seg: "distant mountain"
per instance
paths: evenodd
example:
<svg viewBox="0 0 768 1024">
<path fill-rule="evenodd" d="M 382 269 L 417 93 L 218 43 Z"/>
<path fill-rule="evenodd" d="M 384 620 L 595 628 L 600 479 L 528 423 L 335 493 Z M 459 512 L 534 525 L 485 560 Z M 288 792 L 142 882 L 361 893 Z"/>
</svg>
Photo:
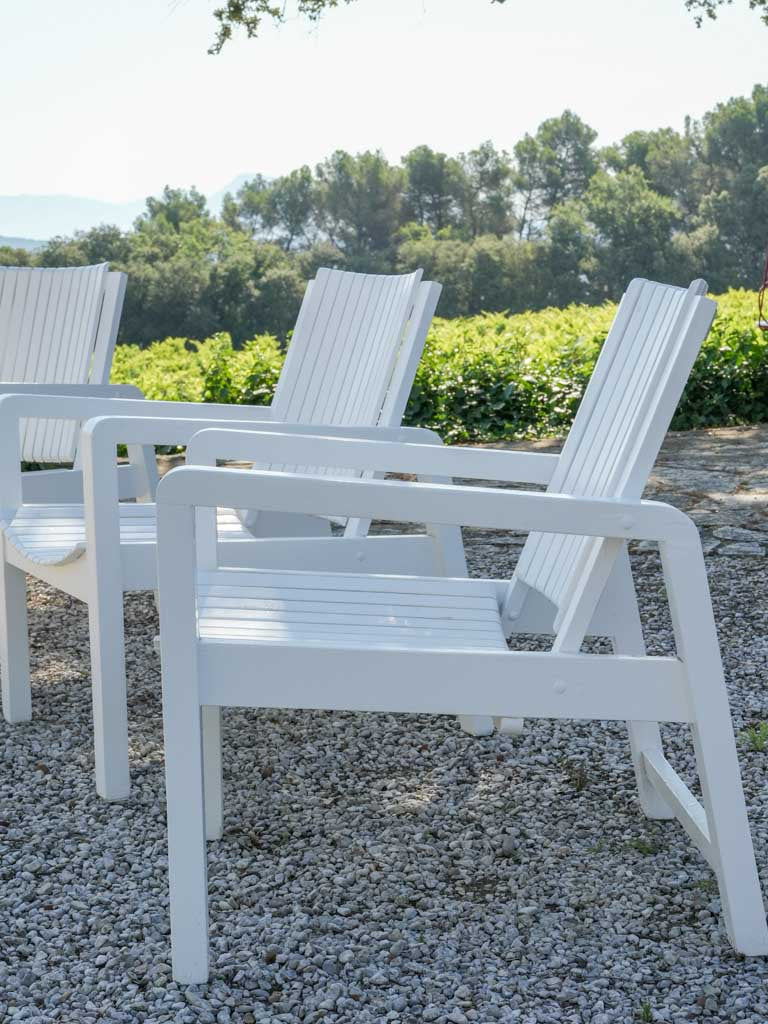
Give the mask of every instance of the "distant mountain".
<svg viewBox="0 0 768 1024">
<path fill-rule="evenodd" d="M 14 196 L 0 196 L 0 230 L 5 234 L 15 234 L 47 239 L 57 235 L 70 235 L 77 230 L 86 230 L 101 223 L 115 224 L 126 230 L 144 207 L 143 201 L 116 203 L 80 197 L 61 195 L 38 196 L 34 195 Z"/>
<path fill-rule="evenodd" d="M 32 250 L 38 249 L 45 245 L 45 241 L 20 237 L 4 236 L 0 235 L 0 247 L 7 246 L 13 248 Z"/>
<path fill-rule="evenodd" d="M 126 202 L 113 202 L 66 195 L 18 195 L 0 197 L 0 238 L 18 237 L 22 240 L 38 238 L 46 240 L 57 235 L 70 235 L 79 230 L 87 230 L 100 224 L 114 224 L 124 230 L 130 229 L 135 219 L 145 208 L 145 199 Z M 241 174 L 236 177 L 224 188 L 207 196 L 211 213 L 219 214 L 225 192 L 236 192 L 246 180 L 252 178 L 254 174 Z"/>
</svg>

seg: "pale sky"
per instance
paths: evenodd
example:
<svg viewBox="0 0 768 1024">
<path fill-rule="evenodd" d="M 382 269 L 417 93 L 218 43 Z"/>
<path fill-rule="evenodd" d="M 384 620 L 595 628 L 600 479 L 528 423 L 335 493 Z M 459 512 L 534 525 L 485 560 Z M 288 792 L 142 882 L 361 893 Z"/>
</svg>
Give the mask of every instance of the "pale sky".
<svg viewBox="0 0 768 1024">
<path fill-rule="evenodd" d="M 336 149 L 381 148 L 392 161 L 421 142 L 454 155 L 487 139 L 506 149 L 545 118 L 570 107 L 599 131 L 599 143 L 614 141 L 633 128 L 681 127 L 686 113 L 697 117 L 717 102 L 750 91 L 755 82 L 768 80 L 768 30 L 743 0 L 698 31 L 682 0 L 509 0 L 502 6 L 483 0 L 362 0 L 327 15 L 315 29 L 296 19 L 280 29 L 266 28 L 259 40 L 235 40 L 216 58 L 205 53 L 214 33 L 213 0 L 0 0 L 0 195 L 64 193 L 124 202 L 158 192 L 165 183 L 215 192 L 243 171 L 277 175 L 305 163 L 313 165 Z"/>
</svg>

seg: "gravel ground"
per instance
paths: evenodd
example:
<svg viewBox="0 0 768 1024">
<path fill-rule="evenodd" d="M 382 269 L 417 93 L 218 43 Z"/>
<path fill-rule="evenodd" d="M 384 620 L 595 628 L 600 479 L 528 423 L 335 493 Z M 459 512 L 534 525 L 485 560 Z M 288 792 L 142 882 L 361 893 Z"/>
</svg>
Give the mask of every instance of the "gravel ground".
<svg viewBox="0 0 768 1024">
<path fill-rule="evenodd" d="M 0 879 L 0 1021 L 130 1022 L 377 1021 L 580 1023 L 698 1020 L 763 1024 L 768 1018 L 768 963 L 735 955 L 724 936 L 714 877 L 677 824 L 644 820 L 637 805 L 624 730 L 620 724 L 529 723 L 523 738 L 469 738 L 448 718 L 281 712 L 233 712 L 226 715 L 226 836 L 210 850 L 212 974 L 207 986 L 182 988 L 170 981 L 158 662 L 150 648 L 157 626 L 153 600 L 146 594 L 126 599 L 134 793 L 126 804 L 105 804 L 92 787 L 86 613 L 81 605 L 37 583 L 30 591 L 35 677 L 35 719 L 25 727 L 0 726 Z M 714 556 L 708 564 L 737 728 L 768 717 L 765 682 L 768 591 L 764 558 Z M 649 646 L 656 654 L 672 649 L 657 555 L 644 551 L 633 556 Z M 751 751 L 741 742 L 741 760 L 764 889 L 768 884 L 767 752 Z M 514 562 L 519 546 L 479 535 L 468 545 L 474 574 L 505 574 Z M 681 727 L 666 729 L 670 759 L 690 779 L 693 758 Z"/>
</svg>

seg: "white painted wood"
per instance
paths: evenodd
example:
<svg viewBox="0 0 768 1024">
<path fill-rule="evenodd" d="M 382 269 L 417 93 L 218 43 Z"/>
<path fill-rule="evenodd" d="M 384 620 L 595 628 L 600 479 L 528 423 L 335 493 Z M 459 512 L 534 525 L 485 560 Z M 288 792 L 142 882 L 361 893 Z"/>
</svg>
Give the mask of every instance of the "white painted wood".
<svg viewBox="0 0 768 1024">
<path fill-rule="evenodd" d="M 688 720 L 683 673 L 675 658 L 639 659 L 529 652 L 462 649 L 341 647 L 327 642 L 313 645 L 245 644 L 208 639 L 199 641 L 200 702 L 228 706 L 459 715 L 463 706 L 474 714 L 508 717 L 519 708 L 525 717 L 624 720 L 634 708 L 673 722 Z M 254 658 L 258 658 L 260 673 L 258 683 L 253 672 Z"/>
<path fill-rule="evenodd" d="M 596 498 L 465 485 L 451 485 L 395 480 L 329 479 L 267 471 L 227 469 L 224 476 L 215 469 L 188 466 L 173 471 L 174 489 L 182 503 L 192 494 L 201 502 L 199 489 L 204 480 L 224 498 L 227 507 L 238 507 L 258 493 L 260 507 L 276 512 L 286 508 L 309 514 L 314 507 L 322 515 L 377 515 L 397 522 L 441 522 L 446 525 L 462 524 L 479 528 L 529 531 L 538 528 L 553 532 L 561 531 L 564 517 L 570 517 L 573 528 L 588 537 L 656 540 L 685 534 L 688 518 L 676 508 L 658 502 Z M 307 437 L 309 453 L 320 462 L 322 450 L 348 445 L 347 461 L 353 462 L 375 446 L 391 449 L 391 462 L 399 461 L 404 473 L 410 472 L 409 454 L 417 446 L 340 440 L 323 437 Z M 262 451 L 268 451 L 275 440 L 274 451 L 281 451 L 285 435 L 254 432 Z"/>
<path fill-rule="evenodd" d="M 181 751 L 199 745 L 201 708 L 213 706 L 285 707 L 512 717 L 623 719 L 631 722 L 684 721 L 691 722 L 705 797 L 706 818 L 653 744 L 639 751 L 645 779 L 708 855 L 717 871 L 734 946 L 745 953 L 768 953 L 768 938 L 756 877 L 698 535 L 694 525 L 678 511 L 656 503 L 440 485 L 189 467 L 172 471 L 159 485 L 159 574 L 164 683 L 164 714 L 177 730 L 173 747 L 166 749 L 170 772 L 180 781 Z M 394 520 L 429 519 L 439 509 L 441 522 L 542 529 L 552 534 L 624 538 L 654 536 L 660 543 L 677 641 L 677 657 L 653 658 L 640 651 L 641 637 L 626 627 L 615 646 L 636 647 L 637 653 L 600 656 L 568 652 L 507 651 L 502 623 L 503 581 L 489 581 L 233 569 L 196 570 L 195 509 L 210 503 L 246 504 L 248 490 L 259 507 L 305 511 L 311 508 L 367 516 L 374 504 Z M 203 913 L 198 909 L 192 922 L 187 908 L 205 899 L 202 837 L 180 851 L 177 826 L 170 857 L 174 975 L 180 980 L 207 980 Z M 422 458 L 421 446 L 305 436 L 303 463 L 357 466 L 373 452 L 377 469 L 388 456 L 407 472 Z M 277 461 L 296 457 L 302 436 L 271 432 L 249 438 L 256 456 Z M 204 798 L 195 767 L 192 784 L 169 791 L 196 823 L 204 819 Z M 633 600 L 623 547 L 613 577 L 625 603 Z M 733 754 L 721 781 L 722 749 Z M 170 822 L 180 811 L 169 803 Z"/>
<path fill-rule="evenodd" d="M 108 387 L 108 378 L 125 288 L 125 274 L 108 272 L 107 264 L 93 267 L 57 269 L 0 268 L 0 394 L 19 393 L 32 397 L 47 394 L 141 397 L 141 391 L 130 386 Z M 20 502 L 26 489 L 27 500 L 59 500 L 80 483 L 79 474 L 64 470 L 27 475 L 12 483 L 7 473 L 18 474 L 18 460 L 66 462 L 76 458 L 75 443 L 77 426 L 75 422 L 17 418 L 6 427 L 10 434 L 0 432 L 0 446 L 9 452 L 2 503 L 6 506 Z M 15 723 L 32 717 L 26 611 L 26 573 L 8 559 L 10 541 L 3 537 L 0 573 L 0 676 L 4 716 Z"/>
<path fill-rule="evenodd" d="M 466 580 L 424 581 L 409 577 L 374 577 L 357 575 L 292 573 L 245 573 L 235 572 L 204 574 L 198 586 L 198 628 L 201 636 L 207 639 L 302 644 L 312 645 L 326 638 L 337 646 L 396 647 L 421 647 L 451 650 L 468 647 L 474 650 L 506 650 L 506 643 L 500 627 L 495 589 L 492 584 Z"/>
<path fill-rule="evenodd" d="M 64 385 L 107 384 L 125 289 L 125 275 L 108 271 L 107 263 L 90 267 L 62 268 L 0 268 L 0 380 L 5 384 L 14 383 Z M 33 462 L 71 462 L 75 457 L 77 423 L 48 419 L 22 422 L 22 453 L 25 460 Z"/>
<path fill-rule="evenodd" d="M 222 566 L 271 569 L 302 569 L 310 571 L 367 572 L 403 575 L 425 575 L 442 574 L 443 564 L 442 553 L 436 549 L 434 540 L 428 535 L 415 534 L 411 535 L 381 535 L 358 538 L 335 537 L 316 538 L 311 545 L 296 545 L 292 538 L 263 538 L 256 544 L 233 541 L 220 542 L 218 546 L 218 564 Z"/>
<path fill-rule="evenodd" d="M 528 461 L 529 472 L 551 481 L 547 493 L 435 483 L 435 476 L 511 480 L 524 463 L 512 453 L 452 450 L 435 445 L 333 437 L 295 431 L 203 431 L 190 442 L 191 456 L 206 464 L 173 470 L 158 486 L 159 567 L 165 715 L 178 731 L 166 755 L 180 781 L 183 749 L 198 742 L 201 709 L 226 706 L 458 714 L 473 727 L 498 719 L 505 725 L 527 717 L 622 719 L 627 721 L 641 804 L 649 816 L 677 818 L 717 873 L 729 935 L 736 949 L 749 955 L 768 954 L 768 934 L 753 854 L 700 542 L 694 523 L 672 507 L 639 500 L 642 487 L 713 311 L 697 282 L 686 292 L 634 283 L 625 299 L 574 436 L 557 463 Z M 226 568 L 209 558 L 213 521 L 195 516 L 212 505 L 330 516 L 523 530 L 535 533 L 511 626 L 556 634 L 551 652 L 508 651 L 509 587 L 505 581 L 276 569 Z M 182 889 L 194 907 L 205 898 L 203 843 L 196 834 L 192 850 L 171 846 L 173 972 L 179 980 L 207 980 L 205 927 L 200 909 L 191 923 Z M 660 547 L 676 642 L 676 657 L 649 657 L 645 649 L 625 541 L 629 539 L 655 539 Z M 663 757 L 658 721 L 690 722 L 704 798 L 701 806 Z M 266 466 L 345 468 L 346 476 L 216 469 L 215 455 L 222 452 Z M 169 823 L 178 812 L 170 801 L 183 802 L 192 822 L 202 821 L 205 800 L 196 773 L 190 786 L 178 786 L 169 796 Z M 613 639 L 614 654 L 598 656 L 579 653 L 587 631 L 600 630 Z M 211 770 L 215 814 L 219 815 L 221 792 L 215 757 Z M 417 475 L 417 482 L 375 479 L 386 471 Z"/>
<path fill-rule="evenodd" d="M 646 654 L 642 627 L 626 544 L 622 544 L 604 591 L 604 598 L 610 610 L 611 627 L 609 631 L 614 653 L 642 657 Z M 658 722 L 641 720 L 627 722 L 631 753 L 641 807 L 648 818 L 660 820 L 672 818 L 674 814 L 658 789 L 647 776 L 644 755 L 652 754 L 656 757 L 663 757 L 663 748 Z"/>
<path fill-rule="evenodd" d="M 703 555 L 695 525 L 690 522 L 688 542 L 672 539 L 660 541 L 660 550 L 678 656 L 685 667 L 691 716 L 691 730 L 712 852 L 711 860 L 717 876 L 725 921 L 731 942 L 737 950 L 747 955 L 768 955 L 768 930 L 749 828 L 732 724 Z"/>
<path fill-rule="evenodd" d="M 202 982 L 208 975 L 207 863 L 205 845 L 205 810 L 204 805 L 202 713 L 198 700 L 198 661 L 195 646 L 186 643 L 187 636 L 195 621 L 195 566 L 185 542 L 194 532 L 194 512 L 188 507 L 173 522 L 167 518 L 159 523 L 159 542 L 167 556 L 160 568 L 159 610 L 162 620 L 168 622 L 168 627 L 161 635 L 162 684 L 169 856 L 170 915 L 176 938 L 172 952 L 173 976 L 182 983 Z M 181 598 L 168 583 L 166 573 L 179 587 Z"/>
<path fill-rule="evenodd" d="M 642 751 L 643 767 L 653 785 L 665 800 L 666 804 L 674 809 L 670 816 L 677 817 L 689 836 L 710 865 L 715 868 L 716 864 L 708 829 L 706 812 L 663 755 L 656 749 Z"/>
<path fill-rule="evenodd" d="M 694 361 L 714 317 L 716 304 L 706 298 L 706 283 L 695 280 L 687 290 L 635 279 L 624 295 L 548 487 L 560 493 L 638 499 L 642 493 Z M 505 604 L 506 626 L 511 632 L 532 589 L 545 595 L 557 608 L 553 626 L 556 635 L 555 650 L 578 650 L 622 546 L 618 542 L 574 536 L 554 537 L 534 531 L 525 544 Z M 647 797 L 661 814 L 657 797 L 650 793 Z M 634 750 L 636 770 L 640 763 Z M 630 611 L 627 629 L 632 630 Z M 631 737 L 638 730 L 630 726 Z"/>
<path fill-rule="evenodd" d="M 222 766 L 222 736 L 221 709 L 217 706 L 207 706 L 202 708 L 202 734 L 204 773 L 204 803 L 206 839 L 211 840 L 221 839 L 223 831 Z"/>
<path fill-rule="evenodd" d="M 124 800 L 129 794 L 127 703 L 123 633 L 123 589 L 114 585 L 120 578 L 121 566 L 119 522 L 116 517 L 99 516 L 96 511 L 98 502 L 108 508 L 120 509 L 116 474 L 111 474 L 100 481 L 98 495 L 94 489 L 94 449 L 88 446 L 83 452 L 83 470 L 85 525 L 85 545 L 88 549 L 89 591 L 88 605 L 94 730 L 95 774 L 97 793 L 107 800 Z M 147 506 L 137 505 L 140 510 Z"/>
<path fill-rule="evenodd" d="M 3 558 L 0 567 L 0 683 L 2 687 L 2 700 L 4 717 L 11 724 L 31 719 L 31 697 L 29 655 L 27 637 L 26 575 Z M 0 546 L 4 541 L 0 537 Z"/>
<path fill-rule="evenodd" d="M 422 272 L 399 276 L 368 275 L 321 269 L 304 301 L 272 404 L 274 419 L 293 423 L 372 426 L 395 426 L 400 423 L 442 286 L 432 283 L 420 284 Z M 298 465 L 271 468 L 328 475 L 330 468 Z M 348 535 L 364 536 L 370 524 L 356 521 L 347 525 Z M 258 512 L 242 517 L 250 531 L 257 533 Z M 339 466 L 334 475 L 348 475 L 348 470 Z M 455 536 L 448 542 L 455 546 Z"/>
<path fill-rule="evenodd" d="M 123 799 L 128 793 L 122 594 L 125 589 L 154 589 L 155 510 L 151 501 L 157 482 L 153 443 L 185 444 L 202 425 L 267 426 L 274 417 L 275 407 L 238 407 L 188 403 L 151 403 L 111 397 L 124 391 L 94 391 L 99 397 L 85 398 L 85 382 L 77 379 L 81 349 L 73 344 L 81 320 L 93 316 L 93 297 L 80 277 L 54 276 L 49 285 L 66 298 L 61 330 L 64 350 L 50 385 L 10 384 L 13 393 L 0 394 L 0 436 L 10 439 L 0 450 L 0 523 L 4 531 L 7 563 L 85 600 L 89 605 L 97 790 L 108 799 Z M 401 409 L 416 366 L 440 288 L 432 284 L 419 285 L 420 273 L 392 279 L 324 272 L 308 291 L 276 399 L 276 406 L 298 416 L 341 411 L 336 419 L 356 424 L 338 429 L 351 435 L 377 430 L 393 371 L 398 370 L 392 408 Z M 30 453 L 15 440 L 29 418 L 37 455 L 63 453 L 65 432 L 88 416 L 113 416 L 116 432 L 85 431 L 87 452 L 77 452 L 76 470 L 29 483 L 18 472 L 19 458 Z M 419 555 L 416 569 L 459 571 L 463 558 L 459 532 L 434 531 L 428 547 L 415 548 L 409 537 L 389 563 L 405 567 L 409 554 Z M 100 314 L 92 374 L 106 376 L 117 327 L 117 312 L 125 282 L 111 283 Z M 327 520 L 281 512 L 279 519 L 263 515 L 254 532 L 305 533 L 307 548 L 319 532 L 323 541 L 331 531 Z M 228 508 L 219 516 L 213 544 L 222 546 L 225 565 L 251 536 Z M 128 443 L 130 469 L 116 476 L 115 444 Z M 0 317 L 21 319 L 30 305 L 0 303 Z M 33 310 L 43 309 L 38 293 L 49 279 L 32 278 Z M 334 566 L 334 548 L 317 553 L 323 565 Z M 340 291 L 359 294 L 360 302 L 338 303 Z M 8 692 L 21 692 L 25 686 L 22 674 Z M 119 498 L 136 497 L 142 504 L 119 505 Z M 347 545 L 337 549 L 343 565 L 348 563 Z M 343 358 L 335 364 L 330 353 L 343 350 Z M 25 302 L 31 281 L 22 280 Z M 286 559 L 289 565 L 300 557 L 297 550 Z M 14 297 L 22 296 L 13 276 Z M 354 385 L 361 394 L 345 394 Z M 34 315 L 27 332 L 33 335 Z"/>
</svg>

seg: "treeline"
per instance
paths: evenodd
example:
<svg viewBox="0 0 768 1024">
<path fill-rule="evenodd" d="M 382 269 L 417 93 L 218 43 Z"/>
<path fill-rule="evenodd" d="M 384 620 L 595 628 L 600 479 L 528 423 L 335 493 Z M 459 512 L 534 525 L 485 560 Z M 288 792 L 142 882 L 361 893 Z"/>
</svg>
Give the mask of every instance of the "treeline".
<svg viewBox="0 0 768 1024">
<path fill-rule="evenodd" d="M 519 314 L 487 313 L 468 318 L 434 319 L 405 412 L 405 423 L 436 429 L 447 442 L 494 441 L 564 434 L 569 428 L 616 310 L 614 303 L 586 306 L 581 305 Z M 149 399 L 269 405 L 285 357 L 274 336 L 255 337 L 235 349 L 228 334 L 218 334 L 204 341 L 171 337 L 142 349 L 134 345 L 119 345 L 112 368 L 112 382 L 136 384 Z M 673 420 L 673 430 L 763 422 L 768 421 L 768 339 L 755 325 L 756 293 L 733 291 L 718 297 L 718 314 L 695 365 Z"/>
<path fill-rule="evenodd" d="M 63 266 L 106 260 L 131 275 L 122 328 L 122 340 L 143 343 L 170 335 L 203 338 L 224 329 L 238 342 L 264 331 L 283 337 L 293 324 L 306 280 L 322 265 L 372 272 L 406 271 L 419 267 L 445 286 L 439 312 L 447 317 L 502 310 L 517 311 L 618 298 L 631 276 L 646 276 L 684 284 L 694 277 L 705 277 L 714 291 L 755 286 L 768 231 L 768 87 L 757 85 L 750 96 L 723 102 L 697 122 L 687 120 L 682 133 L 670 128 L 631 132 L 615 145 L 597 148 L 595 131 L 569 110 L 518 141 L 510 155 L 488 142 L 455 157 L 419 145 L 394 166 L 379 151 L 353 155 L 339 150 L 313 170 L 306 166 L 272 181 L 258 176 L 226 198 L 220 216 L 212 217 L 200 192 L 166 188 L 161 197 L 148 199 L 146 210 L 128 233 L 108 225 L 53 240 L 35 253 L 0 248 L 0 262 Z"/>
</svg>

